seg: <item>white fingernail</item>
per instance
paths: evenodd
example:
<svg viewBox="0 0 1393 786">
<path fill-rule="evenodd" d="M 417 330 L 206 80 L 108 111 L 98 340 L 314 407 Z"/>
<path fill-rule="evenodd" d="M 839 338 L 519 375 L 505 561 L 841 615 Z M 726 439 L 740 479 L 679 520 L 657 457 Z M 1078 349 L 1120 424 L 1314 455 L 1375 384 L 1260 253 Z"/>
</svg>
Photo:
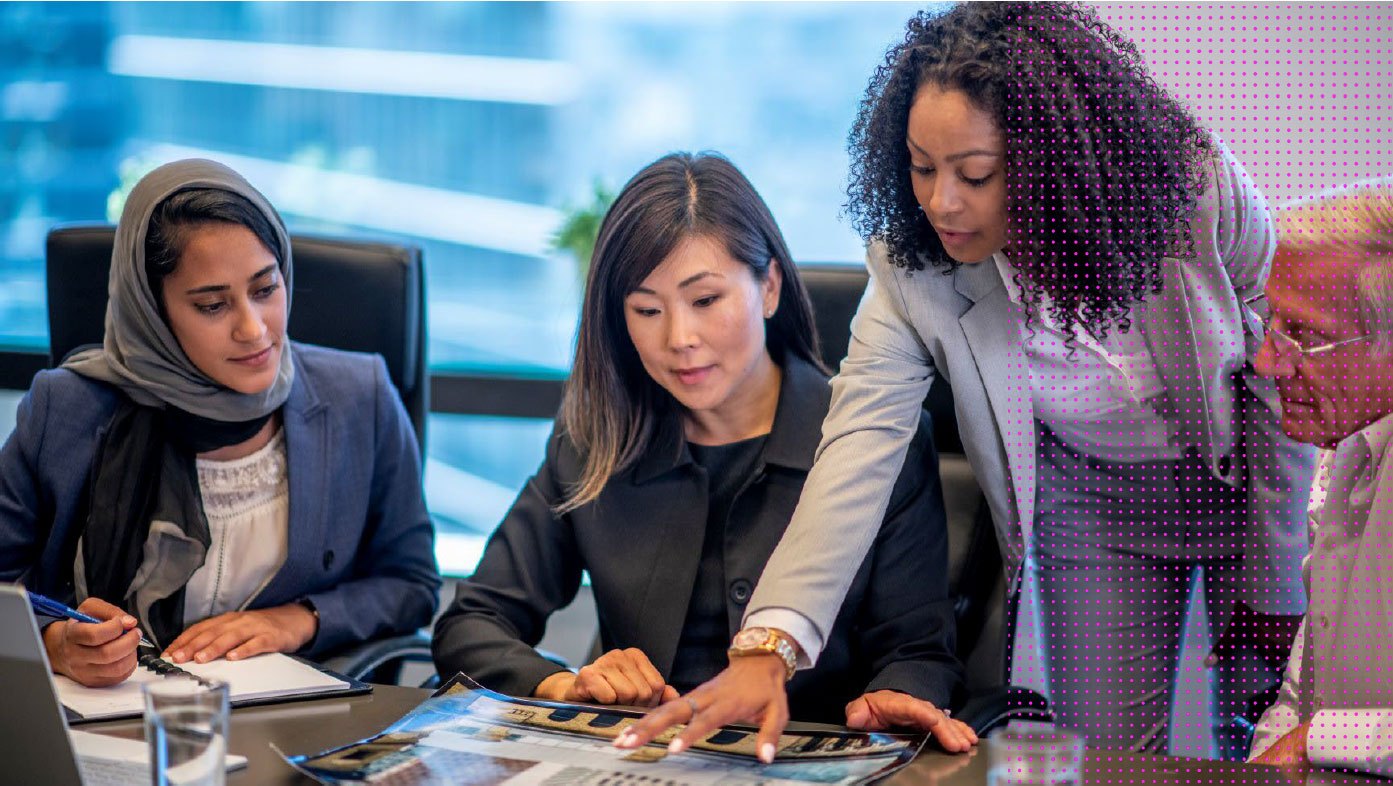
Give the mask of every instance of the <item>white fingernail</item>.
<svg viewBox="0 0 1393 786">
<path fill-rule="evenodd" d="M 763 743 L 760 747 L 760 760 L 767 764 L 772 764 L 775 756 L 775 746 L 771 743 Z"/>
<path fill-rule="evenodd" d="M 670 743 L 668 747 L 669 754 L 679 754 L 686 748 L 686 744 L 681 738 L 674 738 Z"/>
</svg>

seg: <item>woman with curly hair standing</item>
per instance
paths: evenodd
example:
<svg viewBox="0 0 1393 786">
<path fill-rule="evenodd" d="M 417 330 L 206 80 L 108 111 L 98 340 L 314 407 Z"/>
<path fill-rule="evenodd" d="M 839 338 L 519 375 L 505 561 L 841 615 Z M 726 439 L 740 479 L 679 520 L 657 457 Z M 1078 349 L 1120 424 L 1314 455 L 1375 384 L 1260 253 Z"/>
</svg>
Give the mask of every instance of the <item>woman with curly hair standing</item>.
<svg viewBox="0 0 1393 786">
<path fill-rule="evenodd" d="M 1278 670 L 1303 604 L 1298 565 L 1305 550 L 1305 499 L 1314 459 L 1281 434 L 1274 388 L 1252 372 L 1262 327 L 1245 302 L 1261 294 L 1275 242 L 1266 204 L 1236 159 L 1149 76 L 1133 44 L 1073 3 L 974 3 L 916 16 L 873 77 L 850 137 L 849 215 L 868 242 L 871 283 L 856 315 L 819 450 L 797 511 L 750 604 L 744 625 L 792 648 L 802 665 L 814 662 L 850 577 L 842 566 L 857 563 L 874 536 L 928 388 L 938 374 L 951 383 L 965 452 L 986 495 L 1014 593 L 1028 564 L 1039 582 L 1042 636 L 1053 710 L 1061 723 L 1082 732 L 1093 746 L 1165 752 L 1175 675 L 1193 580 L 1203 575 L 1215 669 L 1214 724 L 1224 756 L 1242 756 L 1244 742 L 1221 721 L 1242 712 L 1254 686 L 1240 683 L 1240 667 Z M 722 722 L 759 719 L 765 744 L 774 742 L 786 716 L 778 657 L 734 657 L 723 674 L 643 721 L 621 744 L 634 745 L 669 724 L 691 721 L 673 743 L 678 750 Z M 936 725 L 941 719 L 870 716 L 866 726 Z M 1274 639 L 1271 663 L 1260 663 L 1254 637 Z M 755 651 L 738 637 L 732 656 Z"/>
</svg>

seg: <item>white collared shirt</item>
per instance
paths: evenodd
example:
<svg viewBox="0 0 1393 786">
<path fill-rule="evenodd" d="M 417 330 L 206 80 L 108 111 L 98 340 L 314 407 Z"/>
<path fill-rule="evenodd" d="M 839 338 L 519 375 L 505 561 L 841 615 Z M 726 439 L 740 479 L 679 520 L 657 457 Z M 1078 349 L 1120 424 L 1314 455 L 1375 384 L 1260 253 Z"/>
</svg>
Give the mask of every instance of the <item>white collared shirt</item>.
<svg viewBox="0 0 1393 786">
<path fill-rule="evenodd" d="M 1050 300 L 1046 293 L 1040 301 L 1040 314 L 1033 333 L 1023 328 L 1023 349 L 1029 365 L 1032 397 L 1035 417 L 1046 424 L 1063 443 L 1085 456 L 1114 462 L 1175 461 L 1184 454 L 1175 437 L 1175 430 L 1160 413 L 1170 406 L 1166 386 L 1160 376 L 1150 350 L 1135 320 L 1128 332 L 1123 333 L 1117 325 L 1111 326 L 1101 344 L 1089 331 L 1079 328 L 1072 358 L 1067 343 L 1068 335 L 1049 314 Z M 1012 302 L 1024 304 L 1024 294 L 1015 280 L 1017 270 L 1003 253 L 997 253 L 992 258 Z"/>
<path fill-rule="evenodd" d="M 1308 540 L 1313 543 L 1320 523 L 1318 518 L 1328 495 L 1335 451 L 1330 449 L 1323 449 L 1318 452 L 1317 465 L 1308 502 Z"/>
<path fill-rule="evenodd" d="M 1393 525 L 1393 468 L 1389 447 L 1393 440 L 1392 413 L 1342 441 L 1329 458 L 1328 494 L 1311 515 L 1317 536 L 1303 568 L 1312 602 L 1295 640 L 1277 702 L 1265 712 L 1256 729 L 1251 755 L 1255 758 L 1301 722 L 1304 713 L 1309 721 L 1306 744 L 1308 759 L 1317 766 L 1348 767 L 1393 778 L 1393 714 L 1386 677 L 1393 664 L 1393 633 L 1385 625 L 1389 608 L 1376 587 L 1393 579 L 1378 568 L 1393 563 L 1393 554 L 1385 553 Z M 1333 686 L 1354 688 L 1355 695 L 1338 696 L 1330 701 L 1317 693 L 1317 668 L 1337 670 Z M 1377 662 L 1350 664 L 1338 637 L 1341 623 L 1368 626 L 1351 634 L 1358 648 L 1355 660 L 1367 655 Z M 1312 645 L 1326 647 L 1320 661 L 1309 656 Z M 1358 577 L 1378 574 L 1371 583 Z M 1368 633 L 1385 640 L 1370 643 Z M 1383 692 L 1381 696 L 1368 695 L 1368 691 Z"/>
</svg>

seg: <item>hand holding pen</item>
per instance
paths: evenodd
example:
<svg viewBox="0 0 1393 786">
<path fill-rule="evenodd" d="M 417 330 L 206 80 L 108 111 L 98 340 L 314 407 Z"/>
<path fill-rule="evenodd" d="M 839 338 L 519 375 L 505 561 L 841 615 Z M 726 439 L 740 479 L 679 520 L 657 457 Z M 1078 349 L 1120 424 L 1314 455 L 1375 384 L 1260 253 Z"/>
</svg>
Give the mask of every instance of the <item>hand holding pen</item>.
<svg viewBox="0 0 1393 786">
<path fill-rule="evenodd" d="M 47 626 L 43 632 L 43 638 L 52 669 L 88 687 L 103 687 L 121 683 L 133 673 L 138 663 L 137 648 L 144 638 L 137 626 L 137 620 L 120 608 L 97 598 L 88 598 L 76 610 L 41 596 L 30 593 L 30 601 L 36 612 L 66 619 Z"/>
<path fill-rule="evenodd" d="M 36 613 L 54 617 L 69 619 L 91 624 L 100 624 L 105 620 L 96 618 L 43 595 L 27 591 L 27 596 L 32 607 Z M 125 615 L 123 619 L 123 626 L 128 629 L 136 625 L 137 621 L 120 609 L 105 603 L 101 602 L 103 606 Z M 143 632 L 138 642 L 145 647 L 155 648 L 154 644 L 144 637 Z"/>
</svg>

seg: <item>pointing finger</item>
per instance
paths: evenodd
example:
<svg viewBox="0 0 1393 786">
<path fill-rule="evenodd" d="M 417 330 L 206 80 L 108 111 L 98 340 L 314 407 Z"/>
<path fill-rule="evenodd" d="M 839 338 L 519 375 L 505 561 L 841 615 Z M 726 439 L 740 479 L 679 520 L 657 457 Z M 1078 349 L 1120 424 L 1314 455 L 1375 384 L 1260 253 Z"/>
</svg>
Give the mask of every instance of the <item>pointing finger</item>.
<svg viewBox="0 0 1393 786">
<path fill-rule="evenodd" d="M 770 703 L 765 712 L 757 737 L 757 753 L 759 760 L 766 764 L 772 764 L 775 757 L 778 742 L 788 721 L 787 701 L 779 700 Z"/>
<path fill-rule="evenodd" d="M 642 719 L 627 728 L 614 742 L 615 747 L 626 749 L 636 748 L 651 741 L 669 728 L 686 721 L 691 711 L 685 702 L 674 700 L 666 703 L 645 715 Z"/>
</svg>

